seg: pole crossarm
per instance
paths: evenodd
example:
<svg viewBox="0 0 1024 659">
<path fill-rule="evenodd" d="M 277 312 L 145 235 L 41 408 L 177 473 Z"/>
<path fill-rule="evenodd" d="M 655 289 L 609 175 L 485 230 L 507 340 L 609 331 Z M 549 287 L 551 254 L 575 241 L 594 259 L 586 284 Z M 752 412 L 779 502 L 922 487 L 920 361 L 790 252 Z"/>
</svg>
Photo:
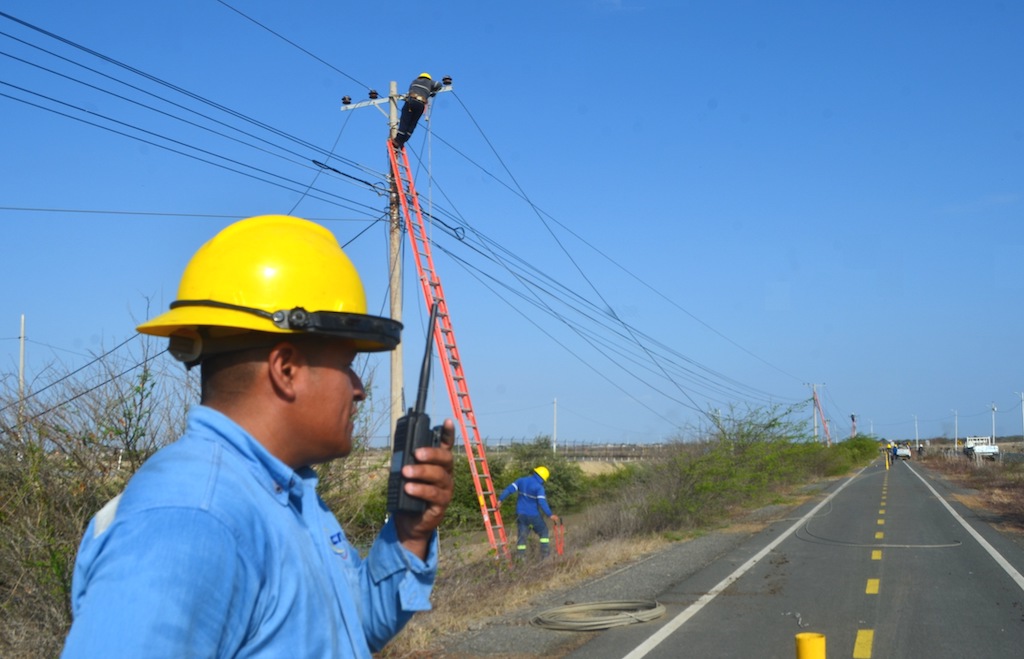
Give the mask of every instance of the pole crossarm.
<svg viewBox="0 0 1024 659">
<path fill-rule="evenodd" d="M 391 102 L 393 98 L 395 102 L 406 99 L 406 94 L 398 94 L 393 96 L 388 96 L 368 99 L 354 103 L 344 101 L 349 97 L 344 97 L 341 106 L 339 110 L 346 111 L 364 107 L 377 107 L 383 104 Z M 443 86 L 436 94 L 453 91 L 452 85 L 448 84 Z M 385 111 L 379 110 L 383 113 Z"/>
</svg>

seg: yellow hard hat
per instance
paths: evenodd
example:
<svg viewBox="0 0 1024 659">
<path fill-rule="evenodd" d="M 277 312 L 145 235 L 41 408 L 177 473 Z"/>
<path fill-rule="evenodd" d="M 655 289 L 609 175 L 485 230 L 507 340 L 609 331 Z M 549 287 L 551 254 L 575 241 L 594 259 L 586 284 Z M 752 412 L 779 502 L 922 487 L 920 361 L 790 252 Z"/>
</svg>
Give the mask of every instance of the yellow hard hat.
<svg viewBox="0 0 1024 659">
<path fill-rule="evenodd" d="M 541 477 L 545 482 L 548 480 L 550 473 L 547 467 L 543 466 L 539 466 L 534 469 L 534 472 L 541 476 Z"/>
<path fill-rule="evenodd" d="M 432 78 L 430 74 L 426 72 L 422 72 L 418 77 L 425 78 L 432 80 Z"/>
<path fill-rule="evenodd" d="M 204 339 L 242 335 L 252 332 L 279 334 L 309 333 L 353 340 L 358 351 L 391 351 L 400 341 L 401 323 L 388 318 L 367 315 L 365 293 L 358 273 L 330 230 L 304 219 L 281 215 L 263 215 L 235 222 L 218 233 L 193 255 L 182 276 L 176 300 L 170 304 L 170 310 L 138 326 L 139 333 L 171 338 L 171 353 L 183 362 L 198 363 Z"/>
</svg>

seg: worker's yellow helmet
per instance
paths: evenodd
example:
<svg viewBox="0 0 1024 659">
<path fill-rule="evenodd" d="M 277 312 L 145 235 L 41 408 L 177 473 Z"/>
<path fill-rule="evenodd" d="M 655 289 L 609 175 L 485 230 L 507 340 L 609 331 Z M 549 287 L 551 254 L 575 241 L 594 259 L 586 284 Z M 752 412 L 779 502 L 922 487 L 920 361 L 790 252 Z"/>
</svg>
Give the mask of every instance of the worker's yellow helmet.
<svg viewBox="0 0 1024 659">
<path fill-rule="evenodd" d="M 425 78 L 432 80 L 432 78 L 430 74 L 426 72 L 422 72 L 418 77 Z"/>
<path fill-rule="evenodd" d="M 539 466 L 534 469 L 534 472 L 541 476 L 541 477 L 545 482 L 548 480 L 550 473 L 547 467 L 543 466 Z"/>
<path fill-rule="evenodd" d="M 170 304 L 170 310 L 138 326 L 141 333 L 172 338 L 170 350 L 177 359 L 195 365 L 215 342 L 234 336 L 236 344 L 245 345 L 246 339 L 237 339 L 254 332 L 276 334 L 314 334 L 353 340 L 358 351 L 391 351 L 400 341 L 401 324 L 393 319 L 367 315 L 365 294 L 359 274 L 329 229 L 304 219 L 281 215 L 264 215 L 235 222 L 218 233 L 195 253 L 185 268 L 175 301 Z"/>
</svg>

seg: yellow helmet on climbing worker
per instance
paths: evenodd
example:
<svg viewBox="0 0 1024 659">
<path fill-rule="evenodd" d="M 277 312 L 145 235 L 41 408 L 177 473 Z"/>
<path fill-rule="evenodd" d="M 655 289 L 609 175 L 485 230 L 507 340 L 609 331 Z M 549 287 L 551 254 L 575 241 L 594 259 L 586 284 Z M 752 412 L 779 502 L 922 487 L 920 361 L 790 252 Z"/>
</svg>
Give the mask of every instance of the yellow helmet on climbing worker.
<svg viewBox="0 0 1024 659">
<path fill-rule="evenodd" d="M 534 469 L 534 472 L 540 476 L 545 482 L 548 480 L 550 473 L 547 467 L 543 466 L 539 466 Z"/>
<path fill-rule="evenodd" d="M 432 76 L 428 73 L 426 72 L 422 72 L 418 77 L 427 79 L 432 80 Z"/>
<path fill-rule="evenodd" d="M 387 351 L 399 344 L 402 325 L 393 319 L 367 315 L 365 292 L 357 271 L 329 229 L 307 220 L 283 215 L 265 215 L 240 220 L 223 229 L 196 252 L 187 265 L 181 279 L 176 300 L 170 304 L 170 310 L 138 326 L 140 333 L 170 338 L 171 355 L 192 367 L 210 354 L 266 344 L 269 335 L 310 334 L 351 340 L 359 351 Z"/>
</svg>

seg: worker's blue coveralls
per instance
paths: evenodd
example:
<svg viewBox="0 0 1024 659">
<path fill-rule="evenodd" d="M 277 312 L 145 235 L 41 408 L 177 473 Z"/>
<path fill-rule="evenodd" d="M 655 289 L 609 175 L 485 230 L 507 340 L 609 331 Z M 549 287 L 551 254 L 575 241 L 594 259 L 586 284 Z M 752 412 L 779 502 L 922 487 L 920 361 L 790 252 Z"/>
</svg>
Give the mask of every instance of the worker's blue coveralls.
<svg viewBox="0 0 1024 659">
<path fill-rule="evenodd" d="M 527 548 L 527 542 L 531 529 L 539 535 L 541 557 L 548 557 L 550 549 L 548 528 L 540 511 L 550 517 L 552 513 L 546 498 L 543 478 L 536 472 L 516 480 L 499 495 L 499 501 L 503 501 L 513 493 L 517 493 L 517 502 L 516 507 L 518 536 L 517 541 L 517 553 L 520 557 L 524 556 Z"/>
</svg>

